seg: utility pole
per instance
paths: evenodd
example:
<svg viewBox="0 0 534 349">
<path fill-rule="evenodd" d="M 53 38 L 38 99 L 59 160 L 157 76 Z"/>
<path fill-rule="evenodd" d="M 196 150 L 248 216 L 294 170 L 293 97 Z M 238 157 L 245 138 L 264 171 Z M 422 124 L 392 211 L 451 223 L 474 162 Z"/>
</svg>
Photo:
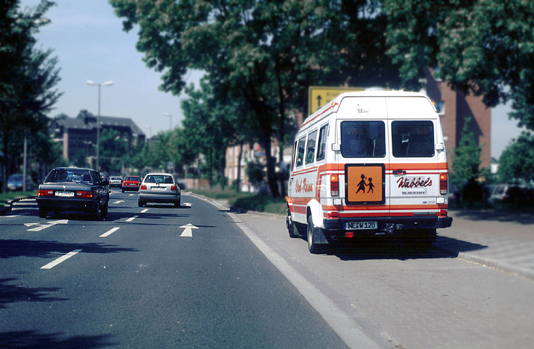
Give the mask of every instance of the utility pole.
<svg viewBox="0 0 534 349">
<path fill-rule="evenodd" d="M 112 81 L 108 81 L 103 83 L 97 83 L 93 81 L 87 79 L 86 83 L 91 86 L 97 86 L 98 88 L 98 99 L 97 114 L 96 137 L 96 166 L 95 166 L 97 171 L 100 171 L 100 165 L 99 167 L 100 161 L 99 151 L 100 145 L 99 147 L 100 139 L 100 127 L 101 105 L 101 87 L 104 86 L 109 86 L 113 84 L 113 82 Z"/>
<path fill-rule="evenodd" d="M 24 132 L 23 151 L 23 171 L 22 188 L 23 192 L 26 192 L 27 188 L 27 140 L 27 131 Z"/>
</svg>

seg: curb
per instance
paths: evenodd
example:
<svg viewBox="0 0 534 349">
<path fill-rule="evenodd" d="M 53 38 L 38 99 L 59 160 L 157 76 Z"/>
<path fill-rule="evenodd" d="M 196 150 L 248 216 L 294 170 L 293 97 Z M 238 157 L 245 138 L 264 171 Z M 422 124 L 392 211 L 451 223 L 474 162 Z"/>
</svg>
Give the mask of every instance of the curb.
<svg viewBox="0 0 534 349">
<path fill-rule="evenodd" d="M 513 266 L 508 263 L 500 261 L 490 258 L 477 256 L 475 255 L 463 252 L 458 252 L 451 249 L 445 248 L 447 247 L 433 245 L 433 249 L 434 248 L 458 257 L 481 265 L 490 268 L 507 272 L 533 280 L 534 280 L 534 271 L 519 267 Z"/>
</svg>

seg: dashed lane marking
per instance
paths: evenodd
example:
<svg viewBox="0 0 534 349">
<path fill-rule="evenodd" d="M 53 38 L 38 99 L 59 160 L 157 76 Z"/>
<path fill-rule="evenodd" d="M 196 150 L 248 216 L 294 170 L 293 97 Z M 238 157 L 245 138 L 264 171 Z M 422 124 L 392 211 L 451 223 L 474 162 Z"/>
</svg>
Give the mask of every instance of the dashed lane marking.
<svg viewBox="0 0 534 349">
<path fill-rule="evenodd" d="M 150 209 L 146 208 L 142 210 L 141 213 L 145 213 Z"/>
<path fill-rule="evenodd" d="M 182 206 L 187 207 L 192 207 L 192 204 L 188 202 L 186 202 L 182 204 L 184 205 Z"/>
<path fill-rule="evenodd" d="M 7 215 L 5 216 L 0 216 L 0 217 L 7 218 L 15 218 L 20 216 L 16 215 Z"/>
<path fill-rule="evenodd" d="M 129 217 L 130 218 L 126 219 L 126 222 L 131 222 L 132 221 L 138 217 L 136 214 L 135 216 Z"/>
<path fill-rule="evenodd" d="M 40 269 L 47 270 L 54 268 L 54 267 L 72 257 L 82 251 L 81 249 L 76 249 L 64 255 L 45 265 L 40 268 Z"/>
<path fill-rule="evenodd" d="M 106 232 L 100 235 L 99 237 L 103 238 L 107 237 L 116 231 L 120 229 L 120 227 L 116 227 L 112 228 Z"/>
<path fill-rule="evenodd" d="M 130 195 L 130 197 L 135 195 L 133 194 L 128 194 L 129 197 Z"/>
<path fill-rule="evenodd" d="M 125 202 L 124 200 L 118 200 L 113 203 L 114 204 L 119 204 Z"/>
</svg>

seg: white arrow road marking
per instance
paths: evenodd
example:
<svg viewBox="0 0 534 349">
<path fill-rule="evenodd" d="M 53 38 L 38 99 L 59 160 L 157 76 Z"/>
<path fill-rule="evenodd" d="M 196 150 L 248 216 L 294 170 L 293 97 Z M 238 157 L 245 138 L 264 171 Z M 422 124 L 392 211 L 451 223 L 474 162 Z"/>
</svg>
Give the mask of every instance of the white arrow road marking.
<svg viewBox="0 0 534 349">
<path fill-rule="evenodd" d="M 150 209 L 146 208 L 142 210 L 141 213 L 145 213 Z"/>
<path fill-rule="evenodd" d="M 186 207 L 190 207 L 193 205 L 191 203 L 187 202 L 183 203 L 183 206 Z"/>
<path fill-rule="evenodd" d="M 131 222 L 132 221 L 138 217 L 136 214 L 135 216 L 129 217 L 130 218 L 126 219 L 126 222 Z"/>
<path fill-rule="evenodd" d="M 64 255 L 45 265 L 40 268 L 41 269 L 46 270 L 51 269 L 57 265 L 63 262 L 77 254 L 83 250 L 79 249 L 76 249 Z"/>
<path fill-rule="evenodd" d="M 125 202 L 124 200 L 118 200 L 113 203 L 115 204 L 119 204 Z"/>
<path fill-rule="evenodd" d="M 23 224 L 27 227 L 38 225 L 41 225 L 39 224 L 41 223 L 35 222 L 31 223 L 25 223 Z"/>
<path fill-rule="evenodd" d="M 112 228 L 106 232 L 100 235 L 99 237 L 103 238 L 107 237 L 116 231 L 120 229 L 120 227 L 116 227 Z"/>
<path fill-rule="evenodd" d="M 58 224 L 67 224 L 68 222 L 68 220 L 58 220 L 54 221 L 51 221 L 46 224 L 44 224 L 38 223 L 38 226 L 27 230 L 28 231 L 41 231 L 48 228 Z M 29 226 L 35 225 L 31 223 L 28 223 L 26 223 L 31 225 Z"/>
<path fill-rule="evenodd" d="M 192 237 L 192 229 L 197 229 L 199 228 L 195 226 L 189 223 L 189 224 L 178 227 L 182 229 L 184 229 L 182 233 L 178 236 L 183 237 Z"/>
</svg>

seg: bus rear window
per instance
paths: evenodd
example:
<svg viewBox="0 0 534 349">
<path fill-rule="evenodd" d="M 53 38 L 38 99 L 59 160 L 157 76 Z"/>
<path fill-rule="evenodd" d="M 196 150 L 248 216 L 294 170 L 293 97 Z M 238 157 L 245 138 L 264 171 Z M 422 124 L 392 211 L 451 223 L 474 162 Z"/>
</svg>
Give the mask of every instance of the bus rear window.
<svg viewBox="0 0 534 349">
<path fill-rule="evenodd" d="M 398 158 L 411 157 L 433 157 L 435 149 L 434 138 L 434 129 L 432 121 L 392 121 L 392 128 L 393 156 Z"/>
<path fill-rule="evenodd" d="M 343 157 L 348 158 L 381 158 L 385 156 L 385 126 L 383 121 L 345 121 L 341 123 L 341 152 Z"/>
</svg>

